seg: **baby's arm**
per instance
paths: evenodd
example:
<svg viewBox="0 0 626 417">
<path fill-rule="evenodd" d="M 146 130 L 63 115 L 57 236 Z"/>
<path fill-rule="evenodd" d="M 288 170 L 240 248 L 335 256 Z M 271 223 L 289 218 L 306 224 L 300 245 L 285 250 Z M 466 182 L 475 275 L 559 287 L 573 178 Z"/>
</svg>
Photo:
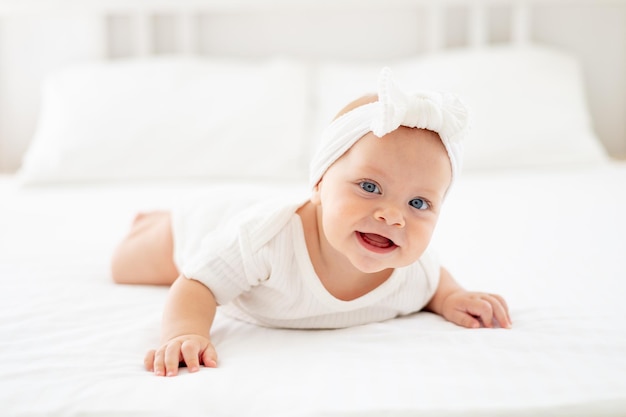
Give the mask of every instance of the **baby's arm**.
<svg viewBox="0 0 626 417">
<path fill-rule="evenodd" d="M 147 370 L 152 371 L 158 376 L 177 376 L 180 361 L 184 361 L 190 372 L 197 372 L 201 363 L 208 367 L 216 367 L 217 356 L 214 348 L 210 340 L 209 333 L 216 311 L 217 304 L 211 291 L 200 282 L 180 276 L 173 284 L 170 290 L 163 316 L 162 331 L 162 346 L 156 350 L 150 350 L 145 357 L 145 366 Z"/>
<path fill-rule="evenodd" d="M 498 321 L 501 327 L 510 328 L 512 323 L 509 316 L 507 304 L 500 295 L 466 291 L 457 283 L 445 268 L 441 268 L 439 285 L 432 298 L 425 309 L 433 312 L 458 325 L 471 328 L 477 328 L 481 326 L 481 322 L 486 327 L 493 327 L 494 319 Z"/>
</svg>

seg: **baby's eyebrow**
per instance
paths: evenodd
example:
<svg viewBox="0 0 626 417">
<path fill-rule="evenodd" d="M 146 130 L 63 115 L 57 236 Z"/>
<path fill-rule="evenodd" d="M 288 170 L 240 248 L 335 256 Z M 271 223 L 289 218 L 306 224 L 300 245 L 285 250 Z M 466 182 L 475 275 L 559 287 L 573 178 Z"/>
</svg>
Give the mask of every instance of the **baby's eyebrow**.
<svg viewBox="0 0 626 417">
<path fill-rule="evenodd" d="M 372 164 L 365 163 L 359 166 L 359 172 L 367 172 L 370 176 L 386 178 L 389 176 L 385 170 L 380 169 Z"/>
</svg>

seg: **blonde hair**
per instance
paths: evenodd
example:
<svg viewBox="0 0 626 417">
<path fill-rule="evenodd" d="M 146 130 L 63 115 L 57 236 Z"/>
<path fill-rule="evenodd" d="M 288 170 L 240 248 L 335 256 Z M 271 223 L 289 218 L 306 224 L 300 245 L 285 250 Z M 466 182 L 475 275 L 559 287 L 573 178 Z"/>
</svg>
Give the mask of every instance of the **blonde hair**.
<svg viewBox="0 0 626 417">
<path fill-rule="evenodd" d="M 349 103 L 340 110 L 335 116 L 333 120 L 337 119 L 344 114 L 356 108 L 366 104 L 378 101 L 378 96 L 375 94 L 368 94 L 370 95 L 365 95 L 358 98 Z"/>
</svg>

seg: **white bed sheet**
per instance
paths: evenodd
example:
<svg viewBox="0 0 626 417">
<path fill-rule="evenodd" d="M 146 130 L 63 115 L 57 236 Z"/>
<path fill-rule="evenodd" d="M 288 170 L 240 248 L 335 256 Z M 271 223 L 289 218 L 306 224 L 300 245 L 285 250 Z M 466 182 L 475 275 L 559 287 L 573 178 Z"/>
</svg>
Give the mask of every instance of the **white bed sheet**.
<svg viewBox="0 0 626 417">
<path fill-rule="evenodd" d="M 126 230 L 135 210 L 165 208 L 203 192 L 236 196 L 265 193 L 259 184 L 220 185 L 185 184 L 18 188 L 12 177 L 0 178 L 0 408 L 2 416 L 290 416 L 626 416 L 626 165 L 611 164 L 600 167 L 575 170 L 484 173 L 463 177 L 451 196 L 434 239 L 443 261 L 466 287 L 501 293 L 509 300 L 514 329 L 463 329 L 429 313 L 347 329 L 327 331 L 299 331 L 261 328 L 235 321 L 218 314 L 212 336 L 220 357 L 220 367 L 173 378 L 158 378 L 143 370 L 143 352 L 156 345 L 166 288 L 114 285 L 109 278 L 108 263 L 113 247 Z M 297 184 L 272 187 L 272 192 L 307 192 Z"/>
</svg>

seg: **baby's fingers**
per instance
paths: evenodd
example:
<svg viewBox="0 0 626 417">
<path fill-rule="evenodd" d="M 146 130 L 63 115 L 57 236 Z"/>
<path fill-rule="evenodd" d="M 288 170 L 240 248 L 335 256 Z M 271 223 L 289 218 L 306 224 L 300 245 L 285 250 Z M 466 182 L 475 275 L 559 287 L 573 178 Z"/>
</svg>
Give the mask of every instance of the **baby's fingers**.
<svg viewBox="0 0 626 417">
<path fill-rule="evenodd" d="M 152 350 L 147 353 L 145 360 L 146 370 L 153 371 L 156 376 L 177 376 L 180 357 L 180 343 L 170 343 L 170 344 L 163 346 L 157 350 Z M 152 366 L 148 363 L 152 358 Z"/>
<path fill-rule="evenodd" d="M 182 356 L 182 358 L 188 368 L 189 372 L 197 372 L 199 369 L 199 356 L 200 350 L 199 345 L 195 342 L 191 340 L 187 340 L 182 343 L 180 351 Z"/>
<path fill-rule="evenodd" d="M 144 365 L 146 370 L 150 372 L 154 372 L 154 362 L 156 350 L 152 349 L 152 350 L 148 351 L 144 359 Z"/>
<path fill-rule="evenodd" d="M 480 319 L 485 327 L 489 328 L 494 327 L 495 323 L 496 320 L 502 328 L 510 328 L 511 324 L 508 315 L 508 310 L 503 298 L 494 294 L 479 293 L 478 298 L 473 298 L 467 307 L 467 312 L 473 316 Z"/>
<path fill-rule="evenodd" d="M 494 327 L 496 320 L 503 328 L 510 328 L 511 324 L 506 303 L 502 297 L 496 294 L 478 293 L 473 293 L 461 291 L 449 296 L 444 304 L 444 317 L 453 322 L 459 325 L 470 328 L 477 328 L 483 325 L 489 328 Z"/>
<path fill-rule="evenodd" d="M 506 303 L 502 297 L 498 295 L 494 294 L 488 294 L 485 299 L 491 304 L 493 311 L 493 315 L 500 325 L 502 327 L 506 328 L 510 328 L 512 324 L 508 312 L 508 307 Z"/>
<path fill-rule="evenodd" d="M 480 295 L 480 296 L 467 300 L 467 304 L 465 306 L 465 312 L 476 319 L 480 319 L 485 327 L 492 327 L 493 317 L 493 308 L 490 302 L 486 298 L 485 300 L 486 295 Z M 469 327 L 480 327 L 480 322 L 478 326 L 466 326 Z"/>
<path fill-rule="evenodd" d="M 165 347 L 162 347 L 157 350 L 153 350 L 149 351 L 147 355 L 145 360 L 147 369 L 153 371 L 156 376 L 163 376 L 166 374 L 165 357 Z M 147 362 L 151 356 L 153 360 L 152 368 L 147 363 Z"/>
<path fill-rule="evenodd" d="M 181 342 L 172 342 L 167 345 L 165 349 L 164 354 L 165 375 L 170 376 L 176 376 L 178 373 L 179 365 L 181 358 Z"/>
<path fill-rule="evenodd" d="M 212 344 L 209 344 L 205 349 L 203 353 L 202 354 L 202 359 L 205 366 L 213 368 L 217 367 L 217 354 Z"/>
<path fill-rule="evenodd" d="M 447 319 L 452 322 L 458 325 L 468 328 L 477 328 L 481 327 L 480 321 L 474 316 L 465 311 L 455 310 L 450 315 Z"/>
</svg>

